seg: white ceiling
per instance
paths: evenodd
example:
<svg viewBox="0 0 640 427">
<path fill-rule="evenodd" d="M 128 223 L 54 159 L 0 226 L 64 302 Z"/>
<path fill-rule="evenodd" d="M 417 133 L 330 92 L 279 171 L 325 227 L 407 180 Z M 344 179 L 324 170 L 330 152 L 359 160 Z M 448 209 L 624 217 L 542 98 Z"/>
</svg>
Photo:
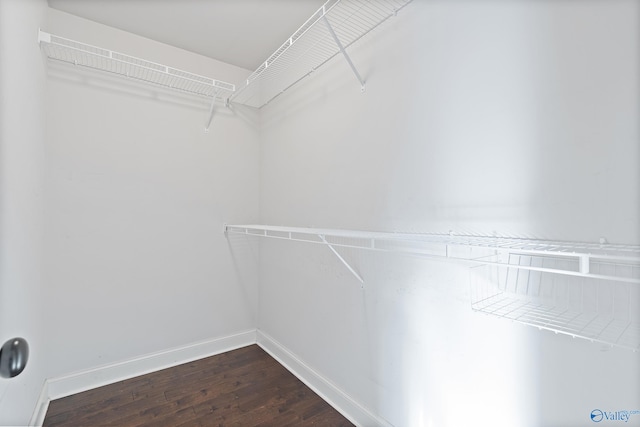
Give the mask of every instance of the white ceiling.
<svg viewBox="0 0 640 427">
<path fill-rule="evenodd" d="M 47 0 L 50 7 L 87 19 L 229 63 L 253 71 L 308 19 L 326 0 Z"/>
</svg>

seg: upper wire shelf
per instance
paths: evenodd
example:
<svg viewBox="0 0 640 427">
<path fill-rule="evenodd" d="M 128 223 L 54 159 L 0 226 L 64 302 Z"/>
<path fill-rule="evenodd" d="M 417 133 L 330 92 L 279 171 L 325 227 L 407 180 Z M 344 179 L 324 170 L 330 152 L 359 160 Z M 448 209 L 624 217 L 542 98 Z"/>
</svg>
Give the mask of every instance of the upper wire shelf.
<svg viewBox="0 0 640 427">
<path fill-rule="evenodd" d="M 625 274 L 625 266 L 640 266 L 640 246 L 603 243 L 591 243 L 556 241 L 468 235 L 376 232 L 348 230 L 289 227 L 262 225 L 226 225 L 224 230 L 228 233 L 242 234 L 329 245 L 337 247 L 355 248 L 389 252 L 396 252 L 425 257 L 467 261 L 485 265 L 503 265 L 514 266 L 504 261 L 504 257 L 486 258 L 493 254 L 524 255 L 541 257 L 563 261 L 553 263 L 518 265 L 518 269 L 640 284 L 640 277 Z M 604 262 L 621 268 L 607 269 L 596 268 Z"/>
<path fill-rule="evenodd" d="M 267 104 L 282 93 L 310 74 L 394 15 L 413 0 L 329 0 L 309 18 L 309 19 L 250 75 L 245 85 L 230 97 L 230 101 L 259 108 Z"/>
<path fill-rule="evenodd" d="M 39 43 L 48 58 L 124 76 L 134 79 L 188 93 L 221 100 L 225 100 L 234 93 L 236 85 L 200 75 L 128 55 L 39 31 Z"/>
</svg>

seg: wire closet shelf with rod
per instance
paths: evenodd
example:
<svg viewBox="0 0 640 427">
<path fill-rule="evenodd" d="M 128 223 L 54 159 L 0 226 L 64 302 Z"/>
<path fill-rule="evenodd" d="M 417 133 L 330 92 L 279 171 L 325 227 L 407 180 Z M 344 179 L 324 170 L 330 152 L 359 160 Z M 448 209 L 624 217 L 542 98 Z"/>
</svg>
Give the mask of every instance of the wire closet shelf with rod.
<svg viewBox="0 0 640 427">
<path fill-rule="evenodd" d="M 353 230 L 290 227 L 263 225 L 224 225 L 227 235 L 242 235 L 326 245 L 362 285 L 367 281 L 340 255 L 340 248 L 352 248 L 370 251 L 392 252 L 427 258 L 470 264 L 470 288 L 471 307 L 474 311 L 521 323 L 557 333 L 636 351 L 640 350 L 640 246 L 607 243 L 603 240 L 593 243 L 557 241 L 469 235 L 377 232 Z"/>
<path fill-rule="evenodd" d="M 211 102 L 208 120 L 204 129 L 208 130 L 213 114 L 213 108 L 216 101 L 226 103 L 228 99 L 235 91 L 235 85 L 208 77 L 111 50 L 55 35 L 39 30 L 38 41 L 43 52 L 49 60 L 58 61 L 125 77 L 144 83 L 206 98 Z"/>
<path fill-rule="evenodd" d="M 335 57 L 342 55 L 351 69 L 362 90 L 364 90 L 365 81 L 347 52 L 350 47 L 374 30 L 409 4 L 413 0 L 328 0 L 249 76 L 246 81 L 230 98 L 230 102 L 261 108 L 316 71 Z"/>
</svg>

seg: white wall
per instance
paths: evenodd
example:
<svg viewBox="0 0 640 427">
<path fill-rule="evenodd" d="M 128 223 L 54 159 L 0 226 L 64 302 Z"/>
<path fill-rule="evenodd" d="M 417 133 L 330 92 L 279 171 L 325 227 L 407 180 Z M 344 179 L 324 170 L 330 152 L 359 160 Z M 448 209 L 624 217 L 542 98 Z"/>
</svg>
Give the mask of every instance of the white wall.
<svg viewBox="0 0 640 427">
<path fill-rule="evenodd" d="M 68 37 L 234 83 L 242 81 L 251 72 L 47 8 L 45 1 L 1 0 L 0 5 L 0 98 L 2 182 L 1 202 L 0 341 L 23 335 L 32 346 L 28 368 L 17 378 L 0 382 L 0 425 L 25 425 L 30 419 L 45 379 L 51 378 L 246 331 L 255 328 L 257 267 L 251 247 L 229 247 L 223 233 L 223 223 L 231 219 L 252 222 L 258 218 L 259 194 L 259 150 L 256 112 L 240 108 L 230 111 L 218 105 L 209 134 L 204 131 L 209 106 L 206 100 L 63 64 L 45 61 L 36 41 L 38 28 L 64 37 Z"/>
<path fill-rule="evenodd" d="M 341 57 L 262 110 L 261 223 L 279 225 L 417 232 L 458 232 L 597 242 L 601 235 L 614 242 L 640 244 L 639 140 L 640 6 L 633 0 L 567 2 L 487 1 L 414 1 L 384 28 L 350 51 L 368 86 L 364 95 Z M 601 346 L 470 312 L 468 271 L 462 266 L 353 251 L 344 253 L 366 280 L 364 291 L 325 247 L 268 240 L 261 242 L 259 327 L 310 366 L 384 420 L 397 426 L 420 425 L 587 425 L 592 408 L 640 409 L 640 356 L 629 351 Z"/>
<path fill-rule="evenodd" d="M 223 223 L 232 219 L 255 221 L 258 217 L 259 134 L 253 114 L 218 107 L 208 134 L 203 131 L 208 112 L 208 101 L 68 65 L 49 62 L 46 66 L 48 77 L 47 107 L 46 188 L 46 290 L 42 296 L 47 302 L 43 315 L 46 322 L 47 377 L 54 377 L 255 328 L 256 281 L 255 270 L 237 271 L 235 262 L 253 254 L 238 249 L 230 251 L 223 233 Z M 238 82 L 247 77 L 248 71 L 50 9 L 44 31 L 227 81 Z"/>
<path fill-rule="evenodd" d="M 41 0 L 0 0 L 0 75 L 1 163 L 0 341 L 22 334 L 33 347 L 28 369 L 17 379 L 0 381 L 0 423 L 23 424 L 30 417 L 43 379 L 259 327 L 383 420 L 396 425 L 583 425 L 593 408 L 634 409 L 640 399 L 639 355 L 547 333 L 470 312 L 467 271 L 461 267 L 388 255 L 345 252 L 366 280 L 364 291 L 325 248 L 274 241 L 260 241 L 260 288 L 257 294 L 256 246 L 236 241 L 229 245 L 221 232 L 224 221 L 327 227 L 399 231 L 454 231 L 564 239 L 639 243 L 638 141 L 639 5 L 633 0 L 567 2 L 417 1 L 350 53 L 369 85 L 363 95 L 345 63 L 336 61 L 261 111 L 259 129 L 256 113 L 247 108 L 219 109 L 209 134 L 203 132 L 207 106 L 193 98 L 62 65 L 45 65 L 35 42 L 37 28 L 232 82 L 240 82 L 249 72 L 46 8 Z"/>
<path fill-rule="evenodd" d="M 43 215 L 44 112 L 45 76 L 41 66 L 40 54 L 37 43 L 37 31 L 43 20 L 46 4 L 45 0 L 0 0 L 0 345 L 11 338 L 23 336 L 31 346 L 31 355 L 24 372 L 14 379 L 0 379 L 0 425 L 24 425 L 31 415 L 44 380 L 43 335 L 41 318 L 43 269 Z"/>
</svg>

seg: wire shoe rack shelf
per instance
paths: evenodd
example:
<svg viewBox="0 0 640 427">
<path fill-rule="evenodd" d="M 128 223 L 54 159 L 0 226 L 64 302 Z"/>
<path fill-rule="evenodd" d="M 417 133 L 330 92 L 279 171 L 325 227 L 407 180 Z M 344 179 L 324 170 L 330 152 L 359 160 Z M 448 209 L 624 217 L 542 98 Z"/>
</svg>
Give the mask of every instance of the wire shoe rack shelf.
<svg viewBox="0 0 640 427">
<path fill-rule="evenodd" d="M 536 256 L 515 253 L 494 255 L 487 259 L 492 262 L 501 257 L 497 263 L 472 267 L 470 276 L 472 308 L 476 311 L 577 338 L 583 338 L 594 342 L 627 348 L 637 352 L 640 348 L 640 264 L 627 258 L 619 259 L 612 258 L 595 260 L 590 265 L 590 269 L 594 274 L 579 276 L 560 274 L 551 270 L 577 269 L 575 260 L 550 256 Z M 524 269 L 523 267 L 536 266 L 545 267 L 545 271 Z"/>
<path fill-rule="evenodd" d="M 619 244 L 554 241 L 487 236 L 445 234 L 399 233 L 258 225 L 225 225 L 224 233 L 326 245 L 361 284 L 366 280 L 339 253 L 339 248 L 352 248 L 375 251 L 392 252 L 427 258 L 470 264 L 471 307 L 475 311 L 579 338 L 640 351 L 640 246 Z"/>
</svg>

